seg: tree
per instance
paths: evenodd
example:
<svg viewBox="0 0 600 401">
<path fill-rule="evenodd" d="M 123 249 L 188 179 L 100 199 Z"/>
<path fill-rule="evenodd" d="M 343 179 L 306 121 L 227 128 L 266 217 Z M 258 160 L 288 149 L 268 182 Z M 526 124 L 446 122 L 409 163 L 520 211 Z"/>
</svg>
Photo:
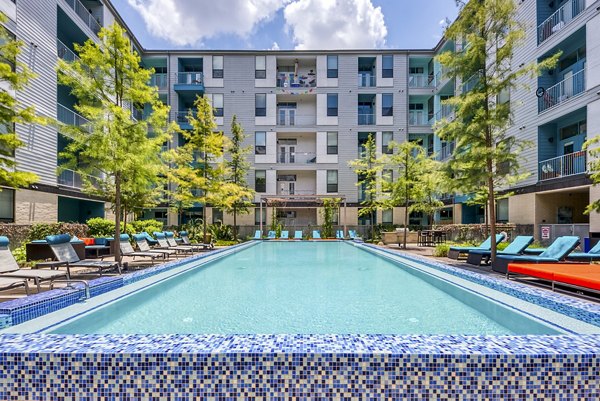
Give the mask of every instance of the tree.
<svg viewBox="0 0 600 401">
<path fill-rule="evenodd" d="M 516 86 L 519 78 L 526 75 L 537 76 L 542 69 L 552 67 L 556 62 L 558 54 L 541 62 L 515 67 L 512 63 L 514 50 L 522 43 L 525 33 L 524 26 L 515 20 L 516 6 L 514 0 L 480 0 L 463 3 L 457 19 L 445 32 L 445 38 L 465 45 L 457 51 L 446 51 L 438 56 L 438 60 L 444 67 L 448 76 L 463 84 L 462 93 L 444 102 L 455 107 L 455 120 L 442 120 L 436 127 L 436 132 L 443 140 L 455 142 L 456 146 L 454 153 L 448 164 L 456 187 L 469 192 L 485 192 L 488 206 L 488 216 L 492 238 L 496 236 L 496 194 L 498 189 L 513 185 L 516 179 L 521 178 L 518 155 L 526 144 L 507 134 L 507 129 L 510 125 L 510 102 L 500 101 Z M 492 240 L 492 261 L 496 253 L 496 243 Z"/>
<path fill-rule="evenodd" d="M 590 172 L 590 177 L 595 186 L 600 184 L 600 147 L 598 146 L 600 143 L 600 136 L 595 136 L 585 142 L 583 149 L 589 153 L 588 168 Z M 591 202 L 586 208 L 585 213 L 589 214 L 593 212 L 600 213 L 600 199 L 596 199 Z"/>
<path fill-rule="evenodd" d="M 13 95 L 14 91 L 23 90 L 35 76 L 26 64 L 22 63 L 17 60 L 24 42 L 15 39 L 9 35 L 5 28 L 0 26 L 0 79 L 1 87 L 10 90 L 0 89 L 0 185 L 18 188 L 26 186 L 37 181 L 37 175 L 29 172 L 17 171 L 14 156 L 15 150 L 23 146 L 23 142 L 18 137 L 15 131 L 15 124 L 21 124 L 46 123 L 43 119 L 36 117 L 34 107 L 22 107 Z M 0 12 L 0 24 L 6 22 L 6 16 Z"/>
<path fill-rule="evenodd" d="M 231 144 L 228 150 L 230 160 L 226 163 L 228 168 L 228 173 L 226 179 L 227 182 L 236 186 L 231 189 L 235 190 L 231 195 L 231 206 L 227 206 L 223 209 L 233 215 L 233 234 L 234 240 L 237 240 L 237 213 L 245 214 L 249 213 L 254 204 L 249 200 L 253 198 L 254 192 L 248 185 L 246 178 L 251 165 L 247 160 L 247 156 L 251 151 L 251 146 L 244 147 L 243 144 L 247 136 L 245 135 L 242 127 L 237 121 L 236 115 L 232 117 L 231 130 Z"/>
<path fill-rule="evenodd" d="M 116 23 L 110 27 L 101 29 L 98 43 L 88 39 L 83 45 L 74 45 L 80 59 L 70 62 L 60 60 L 57 70 L 60 83 L 71 87 L 71 92 L 77 99 L 76 109 L 88 122 L 85 127 L 69 126 L 62 129 L 72 139 L 61 155 L 66 161 L 62 168 L 71 168 L 80 174 L 84 182 L 84 191 L 102 196 L 113 203 L 115 214 L 115 239 L 120 237 L 122 210 L 123 195 L 141 196 L 140 187 L 145 191 L 158 185 L 160 179 L 156 171 L 162 167 L 160 155 L 163 143 L 169 140 L 171 126 L 167 125 L 169 108 L 159 100 L 157 89 L 148 85 L 153 71 L 141 68 L 139 55 L 134 51 L 123 29 Z M 137 120 L 132 117 L 133 105 L 151 105 L 152 111 L 146 119 Z M 117 246 L 115 259 L 121 261 L 120 252 Z"/>
<path fill-rule="evenodd" d="M 321 210 L 321 214 L 323 221 L 322 227 L 323 233 L 322 233 L 324 238 L 328 238 L 333 237 L 333 219 L 336 211 L 338 211 L 341 203 L 341 198 L 322 198 L 323 206 Z"/>
<path fill-rule="evenodd" d="M 375 240 L 375 225 L 374 223 L 376 211 L 381 207 L 382 202 L 379 196 L 378 189 L 381 180 L 379 176 L 382 167 L 376 151 L 376 146 L 375 139 L 373 134 L 369 134 L 368 138 L 364 146 L 364 149 L 359 158 L 349 162 L 349 166 L 353 167 L 354 171 L 358 176 L 357 185 L 363 190 L 363 198 L 360 203 L 362 207 L 358 213 L 359 216 L 370 215 L 370 222 L 372 239 Z"/>
<path fill-rule="evenodd" d="M 448 181 L 442 170 L 439 162 L 430 158 L 426 158 L 423 162 L 421 175 L 415 186 L 410 212 L 420 212 L 428 216 L 429 224 L 434 225 L 434 213 L 445 205 L 440 199 L 441 195 L 447 192 L 448 185 Z"/>
</svg>

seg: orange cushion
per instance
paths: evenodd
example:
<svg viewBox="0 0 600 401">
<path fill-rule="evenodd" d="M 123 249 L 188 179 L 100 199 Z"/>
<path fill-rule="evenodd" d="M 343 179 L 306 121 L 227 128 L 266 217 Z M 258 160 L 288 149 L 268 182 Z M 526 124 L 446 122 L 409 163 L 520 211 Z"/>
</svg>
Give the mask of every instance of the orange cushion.
<svg viewBox="0 0 600 401">
<path fill-rule="evenodd" d="M 578 286 L 591 289 L 600 290 L 600 267 L 596 267 L 596 272 L 582 273 L 555 273 L 555 281 Z"/>
<path fill-rule="evenodd" d="M 554 277 L 554 273 L 557 269 L 562 272 L 566 267 L 558 264 L 528 264 L 510 263 L 508 266 L 508 271 L 521 274 L 539 278 L 551 281 Z"/>
<path fill-rule="evenodd" d="M 89 245 L 94 245 L 95 243 L 95 239 L 93 238 L 81 238 L 81 239 L 87 247 Z"/>
</svg>

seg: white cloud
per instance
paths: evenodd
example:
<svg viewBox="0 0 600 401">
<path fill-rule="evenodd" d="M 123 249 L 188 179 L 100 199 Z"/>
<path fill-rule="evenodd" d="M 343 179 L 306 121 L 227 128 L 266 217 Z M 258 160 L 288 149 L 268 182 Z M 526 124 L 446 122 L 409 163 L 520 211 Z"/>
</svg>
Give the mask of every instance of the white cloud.
<svg viewBox="0 0 600 401">
<path fill-rule="evenodd" d="M 142 15 L 149 32 L 153 35 L 167 40 L 177 45 L 193 45 L 205 39 L 221 34 L 232 34 L 243 36 L 251 33 L 256 25 L 271 18 L 275 12 L 287 4 L 291 0 L 228 0 L 206 1 L 200 2 L 196 0 L 128 0 L 129 4 Z"/>
<path fill-rule="evenodd" d="M 284 16 L 294 42 L 296 49 L 316 49 L 375 48 L 384 46 L 387 33 L 383 14 L 380 7 L 374 7 L 371 0 L 296 0 L 285 7 Z"/>
<path fill-rule="evenodd" d="M 271 50 L 277 51 L 280 50 L 280 47 L 278 43 L 277 42 L 273 42 L 273 43 L 270 49 Z"/>
</svg>

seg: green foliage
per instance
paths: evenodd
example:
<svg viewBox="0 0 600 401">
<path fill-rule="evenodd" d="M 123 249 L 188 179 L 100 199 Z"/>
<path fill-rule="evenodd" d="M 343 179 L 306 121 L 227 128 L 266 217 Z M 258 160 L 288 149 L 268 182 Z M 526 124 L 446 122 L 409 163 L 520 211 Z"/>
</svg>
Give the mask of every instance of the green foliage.
<svg viewBox="0 0 600 401">
<path fill-rule="evenodd" d="M 334 237 L 333 226 L 333 221 L 336 211 L 338 211 L 341 202 L 341 198 L 323 198 L 322 201 L 323 206 L 320 211 L 323 221 L 323 223 L 321 227 L 322 231 L 322 237 L 327 238 Z"/>
<path fill-rule="evenodd" d="M 449 244 L 437 244 L 434 249 L 433 252 L 433 256 L 436 257 L 447 257 L 448 255 L 449 250 L 450 246 Z"/>
<path fill-rule="evenodd" d="M 163 231 L 163 223 L 159 221 L 151 219 L 146 220 L 136 220 L 130 223 L 133 232 L 138 233 L 145 232 L 152 233 L 156 231 L 160 232 Z"/>
<path fill-rule="evenodd" d="M 26 249 L 25 244 L 24 244 L 19 247 L 13 249 L 12 252 L 13 256 L 18 264 L 21 266 L 25 265 L 27 263 L 26 258 Z"/>
<path fill-rule="evenodd" d="M 233 236 L 232 227 L 228 225 L 226 225 L 219 221 L 219 222 L 213 224 L 208 226 L 208 231 L 211 235 L 213 240 L 217 240 L 232 241 L 234 240 Z"/>
<path fill-rule="evenodd" d="M 600 136 L 594 136 L 594 137 L 586 141 L 584 145 L 583 150 L 587 151 L 589 155 L 588 160 L 588 168 L 590 172 L 590 178 L 596 187 L 600 182 L 600 146 L 598 146 L 600 143 Z M 593 212 L 600 213 L 600 199 L 594 199 L 586 208 L 585 213 L 588 214 Z"/>
<path fill-rule="evenodd" d="M 215 246 L 228 246 L 237 245 L 238 243 L 238 241 L 228 240 L 218 240 L 215 242 Z"/>
<path fill-rule="evenodd" d="M 4 89 L 0 91 L 0 125 L 3 129 L 0 133 L 0 185 L 12 187 L 24 187 L 39 180 L 37 175 L 29 172 L 18 171 L 14 155 L 15 150 L 25 145 L 18 137 L 14 129 L 14 124 L 29 124 L 33 123 L 42 124 L 46 123 L 46 119 L 36 117 L 34 107 L 23 107 L 13 95 L 14 91 L 23 90 L 35 76 L 27 64 L 16 60 L 21 53 L 24 43 L 9 36 L 3 26 L 0 30 L 0 82 Z M 7 18 L 5 13 L 0 13 L 0 24 L 6 23 Z"/>
<path fill-rule="evenodd" d="M 109 237 L 114 235 L 115 229 L 115 222 L 113 221 L 98 217 L 89 219 L 86 223 L 89 228 L 89 235 L 93 237 Z"/>
</svg>

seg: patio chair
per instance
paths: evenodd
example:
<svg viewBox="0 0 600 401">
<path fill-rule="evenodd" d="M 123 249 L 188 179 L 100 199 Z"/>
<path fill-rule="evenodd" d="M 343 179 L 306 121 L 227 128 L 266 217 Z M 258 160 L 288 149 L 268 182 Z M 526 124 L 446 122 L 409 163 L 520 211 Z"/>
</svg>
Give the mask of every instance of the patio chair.
<svg viewBox="0 0 600 401">
<path fill-rule="evenodd" d="M 350 239 L 354 239 L 358 237 L 355 230 L 348 230 L 349 236 Z"/>
<path fill-rule="evenodd" d="M 254 237 L 252 239 L 258 240 L 261 239 L 261 232 L 260 230 L 256 230 L 255 233 Z"/>
<path fill-rule="evenodd" d="M 497 272 L 503 273 L 507 273 L 508 263 L 557 263 L 566 258 L 568 254 L 574 250 L 580 244 L 580 238 L 576 236 L 563 236 L 558 238 L 543 252 L 539 256 L 531 255 L 498 255 L 492 263 L 492 269 Z"/>
<path fill-rule="evenodd" d="M 289 232 L 287 231 L 281 231 L 281 234 L 280 239 L 289 239 Z"/>
<path fill-rule="evenodd" d="M 30 295 L 29 288 L 28 284 L 26 279 L 13 278 L 9 277 L 1 277 L 0 275 L 0 290 L 7 290 L 20 287 L 22 286 L 25 287 L 26 295 Z"/>
<path fill-rule="evenodd" d="M 448 258 L 457 260 L 461 256 L 459 255 L 467 254 L 471 251 L 476 250 L 491 250 L 491 235 L 482 243 L 476 247 L 462 247 L 454 246 L 450 247 L 448 254 Z M 504 234 L 496 234 L 496 244 L 499 244 L 504 238 Z"/>
<path fill-rule="evenodd" d="M 104 271 L 108 271 L 116 269 L 120 275 L 122 274 L 121 265 L 116 261 L 102 261 L 86 259 L 81 260 L 78 256 L 70 242 L 71 238 L 69 234 L 56 235 L 46 236 L 46 240 L 57 260 L 66 264 L 68 277 L 71 277 L 70 267 L 84 267 L 97 269 L 100 276 Z"/>
<path fill-rule="evenodd" d="M 210 243 L 192 243 L 189 238 L 188 233 L 187 231 L 179 231 L 179 236 L 182 240 L 184 246 L 192 246 L 194 249 L 199 250 L 207 250 L 212 249 L 214 248 L 214 244 Z"/>
<path fill-rule="evenodd" d="M 275 239 L 276 237 L 276 232 L 274 231 L 269 231 L 267 237 L 267 239 Z"/>
<path fill-rule="evenodd" d="M 496 255 L 520 255 L 534 240 L 533 236 L 517 236 L 504 250 L 498 251 Z M 470 251 L 467 259 L 467 263 L 479 266 L 484 259 L 487 265 L 491 257 L 491 250 L 482 250 L 476 249 Z"/>
<path fill-rule="evenodd" d="M 321 239 L 321 236 L 319 230 L 313 230 L 312 235 L 312 239 Z"/>
<path fill-rule="evenodd" d="M 600 240 L 596 245 L 587 252 L 575 252 L 567 254 L 567 260 L 574 261 L 585 262 L 600 261 Z"/>
<path fill-rule="evenodd" d="M 175 238 L 174 233 L 170 231 L 166 231 L 165 233 L 164 231 L 165 237 L 165 238 L 170 247 L 176 248 L 187 249 L 186 253 L 187 252 L 193 253 L 195 249 L 195 247 L 188 245 L 182 245 L 178 244 Z"/>
<path fill-rule="evenodd" d="M 294 236 L 294 240 L 302 240 L 303 238 L 303 232 L 300 230 L 296 230 Z"/>
<path fill-rule="evenodd" d="M 336 238 L 339 239 L 344 239 L 344 235 L 343 230 L 337 230 L 336 233 Z"/>
<path fill-rule="evenodd" d="M 133 257 L 134 261 L 136 257 L 141 257 L 150 258 L 153 265 L 155 260 L 160 255 L 156 253 L 139 251 L 139 252 L 134 250 L 130 242 L 130 238 L 128 234 L 121 234 L 120 237 L 119 245 L 121 253 L 124 256 Z"/>
<path fill-rule="evenodd" d="M 41 289 L 39 284 L 43 281 L 51 281 L 51 287 L 53 286 L 52 281 L 59 278 L 63 278 L 68 279 L 68 274 L 64 271 L 51 270 L 33 269 L 20 269 L 9 248 L 9 239 L 5 236 L 0 236 L 0 277 L 4 281 L 0 283 L 0 287 L 4 287 L 5 283 L 9 288 L 13 285 L 11 283 L 17 284 L 25 280 L 33 280 L 39 293 Z M 29 290 L 28 285 L 25 290 Z"/>
<path fill-rule="evenodd" d="M 147 232 L 141 232 L 140 235 L 143 235 L 150 246 L 154 246 L 158 245 L 158 241 L 154 238 Z"/>
<path fill-rule="evenodd" d="M 169 243 L 166 238 L 165 234 L 161 232 L 154 232 L 153 234 L 158 242 L 158 246 L 157 249 L 162 249 L 173 250 L 180 253 L 192 253 L 192 249 L 188 247 L 172 246 Z"/>
<path fill-rule="evenodd" d="M 157 249 L 151 248 L 147 240 L 146 235 L 142 234 L 133 234 L 133 238 L 139 250 L 143 252 L 155 253 L 162 256 L 166 259 L 172 255 L 176 255 L 178 251 L 166 249 Z"/>
</svg>

